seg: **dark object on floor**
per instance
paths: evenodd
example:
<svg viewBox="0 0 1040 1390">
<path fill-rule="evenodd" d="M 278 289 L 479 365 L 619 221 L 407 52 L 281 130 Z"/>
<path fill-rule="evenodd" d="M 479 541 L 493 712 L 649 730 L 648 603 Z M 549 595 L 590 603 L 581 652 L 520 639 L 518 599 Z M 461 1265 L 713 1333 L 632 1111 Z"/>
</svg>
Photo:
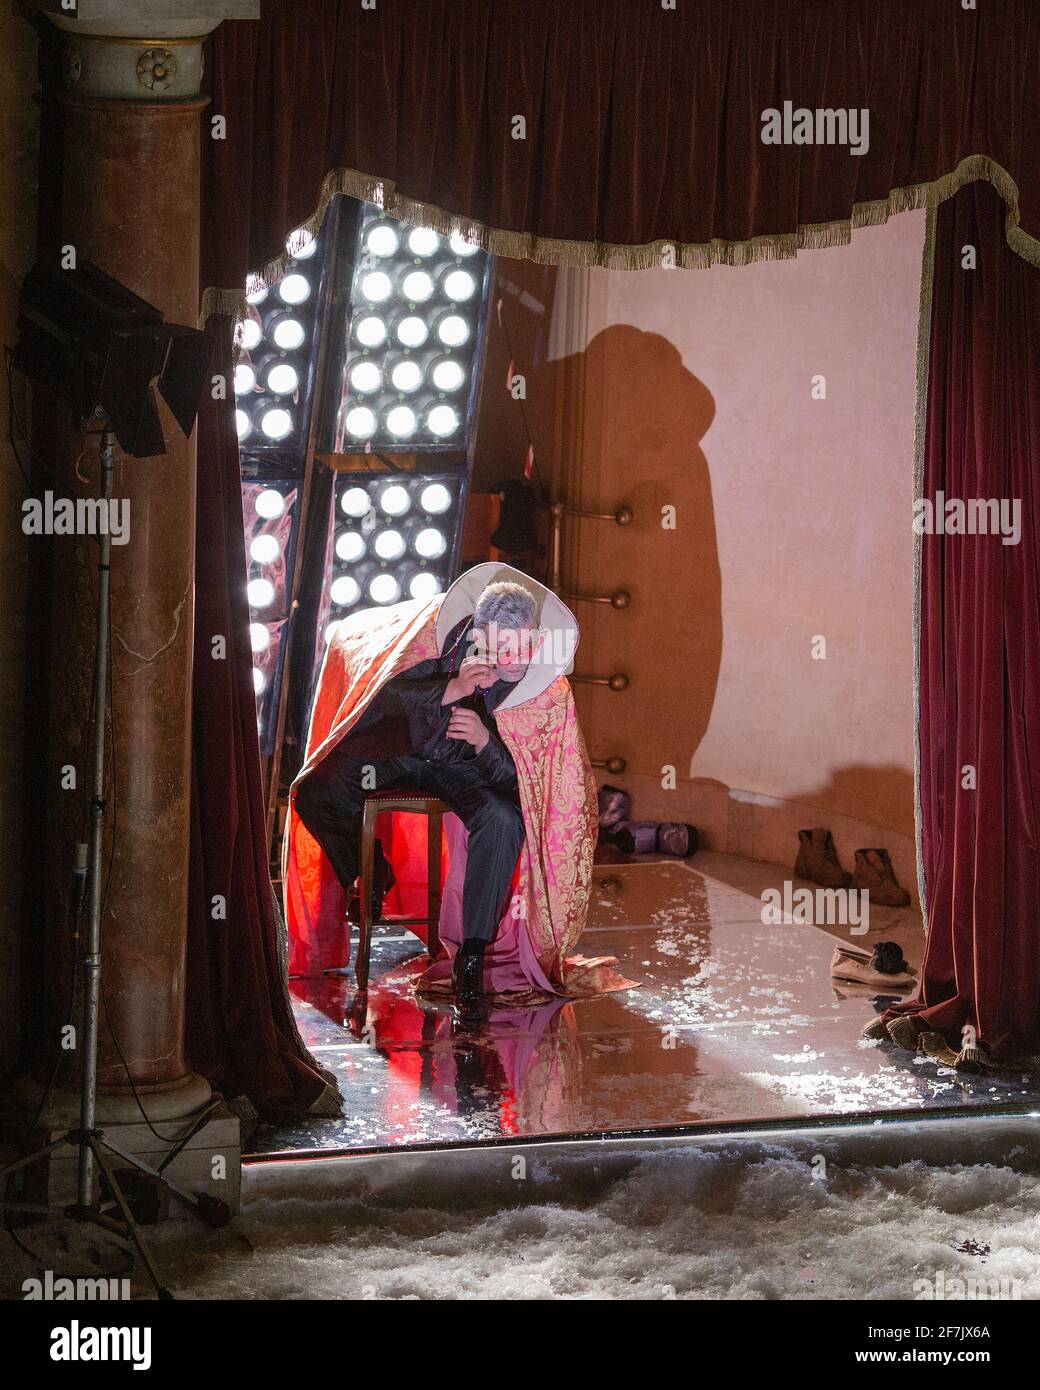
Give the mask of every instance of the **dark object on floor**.
<svg viewBox="0 0 1040 1390">
<path fill-rule="evenodd" d="M 625 790 L 605 783 L 599 790 L 597 799 L 600 833 L 600 839 L 607 839 L 627 817 L 630 809 L 630 795 Z"/>
<path fill-rule="evenodd" d="M 626 821 L 620 823 L 615 832 L 615 843 L 625 854 L 651 853 L 656 852 L 684 858 L 695 853 L 699 847 L 699 834 L 695 827 L 685 823 L 663 822 L 634 822 Z"/>
<path fill-rule="evenodd" d="M 894 975 L 912 973 L 903 955 L 902 949 L 896 941 L 882 941 L 875 944 L 871 956 L 871 965 L 880 973 L 884 975 Z"/>
<path fill-rule="evenodd" d="M 385 857 L 380 840 L 377 838 L 375 842 L 376 853 L 373 896 L 373 921 L 378 921 L 382 914 L 382 907 L 386 893 L 392 889 L 397 880 L 390 861 Z M 353 926 L 358 926 L 360 922 L 360 899 L 356 890 L 349 899 L 347 910 L 347 920 Z"/>
<path fill-rule="evenodd" d="M 839 863 L 831 832 L 825 828 L 799 830 L 799 848 L 794 871 L 797 876 L 829 888 L 845 888 L 851 885 L 852 877 Z"/>
<path fill-rule="evenodd" d="M 855 888 L 869 892 L 871 904 L 893 907 L 905 907 L 910 905 L 910 895 L 896 880 L 888 851 L 882 848 L 866 848 L 855 851 L 856 864 L 852 882 Z"/>
</svg>

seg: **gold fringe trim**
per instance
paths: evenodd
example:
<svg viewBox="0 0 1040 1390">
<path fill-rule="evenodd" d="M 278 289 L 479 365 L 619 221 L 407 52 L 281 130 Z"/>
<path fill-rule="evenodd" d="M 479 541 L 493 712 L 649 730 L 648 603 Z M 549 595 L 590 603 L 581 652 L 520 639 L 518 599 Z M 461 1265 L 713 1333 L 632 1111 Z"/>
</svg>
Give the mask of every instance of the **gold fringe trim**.
<svg viewBox="0 0 1040 1390">
<path fill-rule="evenodd" d="M 211 316 L 228 316 L 236 324 L 246 318 L 248 308 L 245 291 L 221 290 L 210 287 L 203 293 L 197 326 L 204 329 Z"/>
<path fill-rule="evenodd" d="M 337 193 L 375 204 L 390 216 L 429 227 L 447 236 L 455 231 L 492 254 L 550 264 L 629 270 L 655 268 L 667 264 L 686 269 L 704 269 L 716 264 L 739 266 L 769 260 L 794 258 L 799 251 L 848 244 L 855 227 L 884 224 L 894 214 L 941 203 L 969 183 L 984 179 L 992 184 L 1007 206 L 1005 233 L 1009 246 L 1033 265 L 1040 266 L 1040 240 L 1021 230 L 1018 187 L 1005 169 L 986 155 L 971 155 L 962 160 L 953 171 L 932 182 L 894 190 L 884 199 L 854 204 L 850 217 L 828 223 L 802 225 L 795 232 L 762 236 L 736 242 L 714 239 L 707 244 L 677 243 L 663 238 L 642 246 L 557 239 L 488 227 L 477 221 L 413 199 L 398 190 L 396 183 L 347 168 L 331 171 L 323 181 L 317 207 L 305 222 L 288 234 L 286 251 L 248 275 L 245 290 L 208 288 L 202 298 L 200 322 L 214 314 L 226 314 L 238 320 L 246 315 L 246 294 L 273 287 L 282 278 L 295 250 L 319 230 L 328 205 Z"/>
</svg>

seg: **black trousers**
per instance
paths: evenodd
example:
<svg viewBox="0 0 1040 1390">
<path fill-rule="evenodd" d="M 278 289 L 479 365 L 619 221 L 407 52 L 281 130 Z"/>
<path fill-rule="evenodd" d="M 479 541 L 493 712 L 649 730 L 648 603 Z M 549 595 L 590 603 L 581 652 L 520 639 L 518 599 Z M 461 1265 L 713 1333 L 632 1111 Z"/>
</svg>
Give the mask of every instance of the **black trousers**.
<svg viewBox="0 0 1040 1390">
<path fill-rule="evenodd" d="M 295 806 L 304 824 L 326 853 L 341 884 L 349 893 L 359 872 L 360 838 L 364 800 L 367 792 L 392 788 L 414 789 L 439 798 L 464 822 L 468 832 L 468 850 L 463 889 L 463 937 L 491 942 L 506 908 L 508 892 L 524 836 L 523 818 L 517 794 L 488 786 L 479 770 L 462 763 L 438 763 L 412 755 L 383 759 L 344 754 L 335 749 L 302 782 L 296 793 Z"/>
</svg>

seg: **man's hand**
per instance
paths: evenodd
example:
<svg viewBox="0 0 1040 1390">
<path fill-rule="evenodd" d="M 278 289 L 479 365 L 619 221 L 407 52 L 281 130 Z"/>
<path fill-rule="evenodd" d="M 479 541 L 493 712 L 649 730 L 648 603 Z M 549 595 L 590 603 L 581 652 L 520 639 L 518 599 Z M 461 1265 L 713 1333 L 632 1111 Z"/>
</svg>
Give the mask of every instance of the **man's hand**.
<svg viewBox="0 0 1040 1390">
<path fill-rule="evenodd" d="M 495 683 L 496 676 L 493 668 L 484 662 L 468 658 L 462 664 L 459 672 L 446 684 L 441 704 L 449 704 L 472 695 L 476 688 L 488 688 Z"/>
<path fill-rule="evenodd" d="M 454 709 L 451 714 L 447 731 L 448 738 L 470 742 L 479 754 L 487 744 L 490 737 L 489 731 L 475 711 L 468 709 Z"/>
</svg>

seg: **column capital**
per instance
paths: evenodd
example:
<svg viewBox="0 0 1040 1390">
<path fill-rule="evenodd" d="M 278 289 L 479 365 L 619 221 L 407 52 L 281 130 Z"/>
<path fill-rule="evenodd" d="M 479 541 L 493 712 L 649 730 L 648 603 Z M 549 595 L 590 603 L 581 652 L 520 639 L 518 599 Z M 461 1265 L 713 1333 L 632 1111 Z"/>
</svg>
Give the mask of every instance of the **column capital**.
<svg viewBox="0 0 1040 1390">
<path fill-rule="evenodd" d="M 258 19 L 261 0 L 23 0 L 23 8 L 45 14 L 64 35 L 63 74 L 67 92 L 79 98 L 146 103 L 187 101 L 199 96 L 203 71 L 203 40 L 226 19 Z"/>
</svg>

